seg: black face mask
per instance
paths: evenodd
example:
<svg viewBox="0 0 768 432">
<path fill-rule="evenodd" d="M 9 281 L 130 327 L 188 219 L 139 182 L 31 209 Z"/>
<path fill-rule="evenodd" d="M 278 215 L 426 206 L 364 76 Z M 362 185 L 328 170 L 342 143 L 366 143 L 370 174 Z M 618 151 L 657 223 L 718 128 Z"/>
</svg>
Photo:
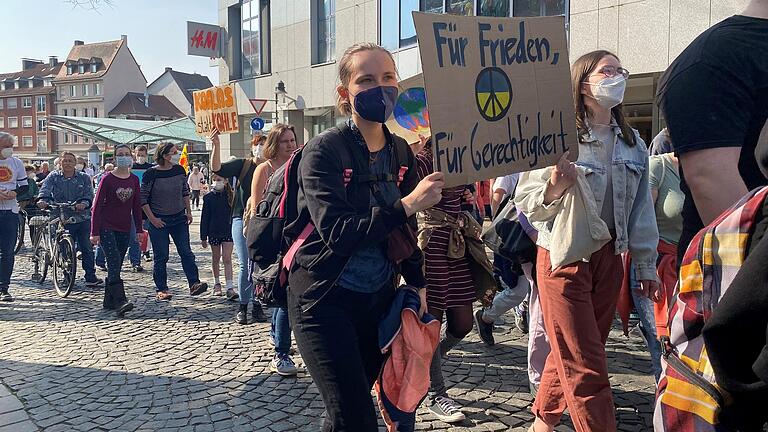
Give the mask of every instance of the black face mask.
<svg viewBox="0 0 768 432">
<path fill-rule="evenodd" d="M 392 115 L 399 91 L 398 87 L 392 86 L 377 86 L 360 92 L 354 96 L 354 109 L 357 114 L 364 119 L 372 122 L 383 123 Z"/>
</svg>

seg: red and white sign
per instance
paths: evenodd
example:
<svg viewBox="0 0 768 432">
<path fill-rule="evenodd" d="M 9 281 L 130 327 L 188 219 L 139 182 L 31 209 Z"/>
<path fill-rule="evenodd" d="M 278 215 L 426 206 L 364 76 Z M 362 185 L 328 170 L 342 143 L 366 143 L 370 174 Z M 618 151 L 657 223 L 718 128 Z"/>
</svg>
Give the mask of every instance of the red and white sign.
<svg viewBox="0 0 768 432">
<path fill-rule="evenodd" d="M 256 115 L 260 115 L 264 109 L 268 101 L 269 100 L 263 99 L 249 99 L 250 102 L 255 111 Z"/>
<path fill-rule="evenodd" d="M 219 26 L 207 24 L 187 21 L 187 41 L 188 55 L 192 55 L 213 58 L 221 57 L 221 29 Z"/>
</svg>

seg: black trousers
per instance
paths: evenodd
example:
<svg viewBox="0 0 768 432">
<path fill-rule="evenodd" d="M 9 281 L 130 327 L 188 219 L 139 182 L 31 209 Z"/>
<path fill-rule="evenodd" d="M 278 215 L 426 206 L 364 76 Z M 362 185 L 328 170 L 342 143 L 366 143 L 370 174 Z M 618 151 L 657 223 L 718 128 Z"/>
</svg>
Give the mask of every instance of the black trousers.
<svg viewBox="0 0 768 432">
<path fill-rule="evenodd" d="M 320 301 L 307 312 L 303 312 L 299 299 L 288 292 L 289 317 L 296 341 L 308 370 L 324 401 L 327 415 L 321 430 L 325 432 L 378 432 L 376 411 L 370 393 L 384 360 L 378 345 L 378 325 L 381 318 L 388 309 L 395 294 L 394 285 L 389 285 L 374 293 L 362 293 L 352 291 L 336 286 Z"/>
<path fill-rule="evenodd" d="M 195 207 L 199 207 L 200 195 L 200 190 L 192 190 L 191 193 L 191 205 L 194 205 Z"/>
</svg>

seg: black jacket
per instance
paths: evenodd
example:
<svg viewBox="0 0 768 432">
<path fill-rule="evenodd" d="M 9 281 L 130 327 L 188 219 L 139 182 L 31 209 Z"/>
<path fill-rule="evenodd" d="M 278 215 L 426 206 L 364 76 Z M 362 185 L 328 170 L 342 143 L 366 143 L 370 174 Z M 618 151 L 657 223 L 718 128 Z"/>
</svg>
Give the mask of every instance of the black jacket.
<svg viewBox="0 0 768 432">
<path fill-rule="evenodd" d="M 218 192 L 212 191 L 203 196 L 203 204 L 200 223 L 200 239 L 207 241 L 211 238 L 218 239 L 227 238 L 231 237 L 231 207 L 228 201 L 227 193 L 224 191 Z"/>
<path fill-rule="evenodd" d="M 343 173 L 345 169 L 353 169 L 355 173 L 359 172 L 351 151 L 361 151 L 362 160 L 368 161 L 368 150 L 350 142 L 343 129 L 331 128 L 306 143 L 299 166 L 298 219 L 286 227 L 285 236 L 295 238 L 308 222 L 312 221 L 316 229 L 297 252 L 289 283 L 289 289 L 292 295 L 298 298 L 303 308 L 307 310 L 318 301 L 335 285 L 351 256 L 358 250 L 371 244 L 382 242 L 394 228 L 407 223 L 415 230 L 416 226 L 415 216 L 407 218 L 402 204 L 399 200 L 391 207 L 371 206 L 370 189 L 369 184 L 352 182 L 345 186 Z M 403 197 L 411 193 L 419 181 L 414 158 L 404 139 L 393 135 L 384 127 L 385 134 L 392 146 L 402 146 L 400 151 L 393 152 L 407 155 L 407 161 L 396 161 L 400 165 L 409 167 L 399 188 Z M 410 285 L 420 288 L 426 285 L 423 273 L 423 254 L 418 248 L 410 258 L 402 262 L 397 270 Z"/>
</svg>

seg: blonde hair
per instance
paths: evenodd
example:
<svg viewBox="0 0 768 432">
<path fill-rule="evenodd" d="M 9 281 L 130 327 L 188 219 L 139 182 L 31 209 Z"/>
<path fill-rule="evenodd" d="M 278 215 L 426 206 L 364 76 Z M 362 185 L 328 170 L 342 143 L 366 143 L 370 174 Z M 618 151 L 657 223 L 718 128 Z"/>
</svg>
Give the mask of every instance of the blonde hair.
<svg viewBox="0 0 768 432">
<path fill-rule="evenodd" d="M 286 131 L 291 131 L 294 135 L 294 139 L 296 136 L 294 126 L 286 124 L 278 123 L 273 126 L 266 138 L 262 153 L 263 158 L 266 160 L 270 160 L 276 157 L 278 153 L 280 136 Z"/>
<path fill-rule="evenodd" d="M 394 59 L 391 53 L 386 49 L 374 43 L 367 42 L 363 43 L 358 43 L 351 46 L 346 50 L 339 61 L 338 76 L 341 86 L 348 87 L 350 81 L 353 73 L 353 58 L 355 54 L 367 51 L 380 51 L 386 53 L 392 62 L 397 75 L 397 67 Z M 342 98 L 340 94 L 336 91 L 336 109 L 342 114 L 347 116 L 352 114 L 352 107 L 349 100 Z"/>
</svg>

